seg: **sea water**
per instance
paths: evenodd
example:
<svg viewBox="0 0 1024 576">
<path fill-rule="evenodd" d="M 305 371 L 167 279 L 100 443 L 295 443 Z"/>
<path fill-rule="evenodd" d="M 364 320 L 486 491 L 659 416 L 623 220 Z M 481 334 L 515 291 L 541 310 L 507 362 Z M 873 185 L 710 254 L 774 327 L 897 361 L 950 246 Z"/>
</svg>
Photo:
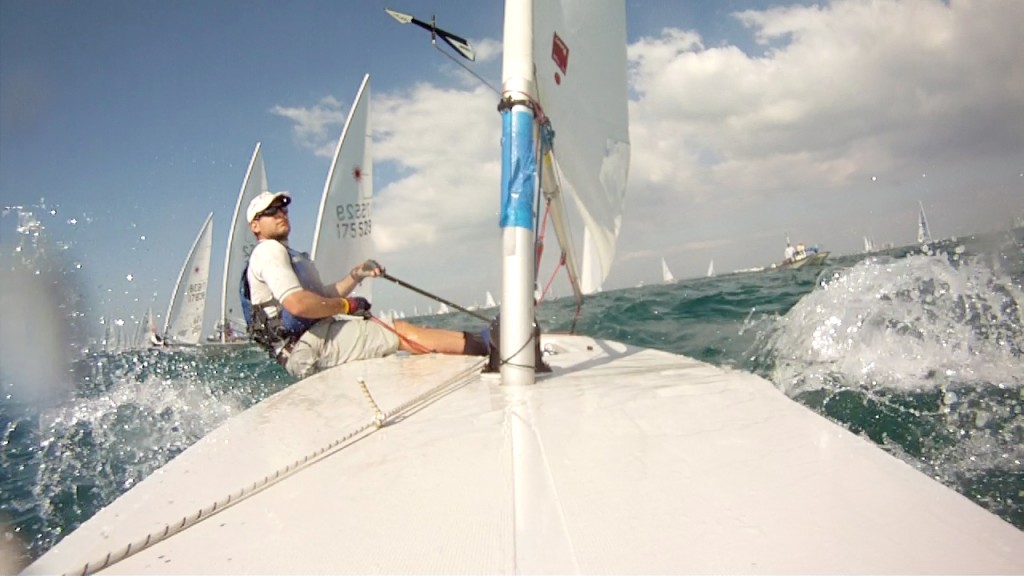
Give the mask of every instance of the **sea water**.
<svg viewBox="0 0 1024 576">
<path fill-rule="evenodd" d="M 754 372 L 773 382 L 784 394 L 880 445 L 884 449 L 1024 530 L 1024 515 L 1024 228 L 929 245 L 832 258 L 822 267 L 730 274 L 600 293 L 589 297 L 578 315 L 571 297 L 542 303 L 537 316 L 544 331 L 563 332 L 573 327 L 579 333 L 687 355 L 713 364 Z M 54 371 L 28 349 L 13 358 L 7 343 L 0 381 L 0 518 L 6 543 L 20 543 L 22 562 L 39 556 L 93 514 L 230 417 L 295 381 L 260 351 L 250 347 L 218 347 L 171 351 L 135 347 L 74 344 L 77 316 L 73 294 L 57 294 L 67 304 L 49 329 L 69 331 L 71 369 Z M 32 282 L 53 291 L 69 265 L 37 254 L 19 254 L 21 265 L 34 271 L 26 281 L 33 295 Z M 480 320 L 456 313 L 422 319 L 423 324 L 460 329 L 478 329 Z M 53 379 L 52 386 L 30 386 L 29 378 Z M 16 280 L 5 280 L 3 298 L 12 287 Z"/>
</svg>

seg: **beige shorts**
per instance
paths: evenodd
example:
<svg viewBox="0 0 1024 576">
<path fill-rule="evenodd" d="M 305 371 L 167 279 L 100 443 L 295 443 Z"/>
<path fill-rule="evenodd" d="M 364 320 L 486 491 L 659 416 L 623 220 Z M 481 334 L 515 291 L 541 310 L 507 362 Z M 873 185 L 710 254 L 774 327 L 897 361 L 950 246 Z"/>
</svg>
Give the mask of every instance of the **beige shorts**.
<svg viewBox="0 0 1024 576">
<path fill-rule="evenodd" d="M 311 375 L 317 371 L 352 361 L 382 357 L 395 353 L 399 347 L 399 338 L 389 325 L 385 327 L 376 321 L 356 318 L 327 318 L 318 322 L 303 334 L 292 350 L 285 366 L 286 370 L 294 376 L 301 378 Z"/>
</svg>

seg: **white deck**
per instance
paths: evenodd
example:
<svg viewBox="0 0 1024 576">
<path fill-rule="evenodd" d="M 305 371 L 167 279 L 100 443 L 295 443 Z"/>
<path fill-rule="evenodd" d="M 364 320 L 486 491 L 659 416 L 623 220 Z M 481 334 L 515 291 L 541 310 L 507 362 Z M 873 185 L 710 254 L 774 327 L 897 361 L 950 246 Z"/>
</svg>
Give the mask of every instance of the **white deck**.
<svg viewBox="0 0 1024 576">
<path fill-rule="evenodd" d="M 876 447 L 785 397 L 768 382 L 748 374 L 723 370 L 680 356 L 579 337 L 544 336 L 561 353 L 548 357 L 556 372 L 528 389 L 503 388 L 496 379 L 478 376 L 478 360 L 461 357 L 395 357 L 340 367 L 293 385 L 222 426 L 97 515 L 28 569 L 27 573 L 81 572 L 86 562 L 122 557 L 125 547 L 176 523 L 362 428 L 366 431 L 279 481 L 107 568 L 108 574 L 463 573 L 1024 573 L 1024 533 Z M 374 413 L 355 380 L 362 376 L 384 412 L 447 382 L 454 383 L 429 403 L 415 407 L 379 430 L 372 427 Z"/>
</svg>

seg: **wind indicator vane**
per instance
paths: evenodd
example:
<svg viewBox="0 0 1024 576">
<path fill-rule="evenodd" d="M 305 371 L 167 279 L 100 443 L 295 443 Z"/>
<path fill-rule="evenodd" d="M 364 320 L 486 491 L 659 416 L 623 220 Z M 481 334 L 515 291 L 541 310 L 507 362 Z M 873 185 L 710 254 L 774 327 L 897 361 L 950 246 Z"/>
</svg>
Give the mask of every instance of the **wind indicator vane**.
<svg viewBox="0 0 1024 576">
<path fill-rule="evenodd" d="M 432 38 L 432 42 L 436 45 L 436 39 L 439 37 L 447 44 L 465 58 L 471 61 L 475 61 L 475 54 L 470 44 L 466 39 L 436 27 L 434 16 L 429 24 L 410 15 L 386 8 L 385 12 L 399 22 L 403 24 L 413 24 L 431 32 Z"/>
</svg>

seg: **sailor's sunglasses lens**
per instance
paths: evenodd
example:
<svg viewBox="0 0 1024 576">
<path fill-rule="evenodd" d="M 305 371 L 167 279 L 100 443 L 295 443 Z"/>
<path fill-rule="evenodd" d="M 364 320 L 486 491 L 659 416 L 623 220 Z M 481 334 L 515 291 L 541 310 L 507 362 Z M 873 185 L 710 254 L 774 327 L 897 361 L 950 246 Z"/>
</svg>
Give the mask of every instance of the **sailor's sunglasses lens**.
<svg viewBox="0 0 1024 576">
<path fill-rule="evenodd" d="M 288 211 L 286 206 L 275 205 L 267 208 L 258 214 L 258 218 L 267 217 L 273 217 L 280 213 L 287 214 Z"/>
</svg>

